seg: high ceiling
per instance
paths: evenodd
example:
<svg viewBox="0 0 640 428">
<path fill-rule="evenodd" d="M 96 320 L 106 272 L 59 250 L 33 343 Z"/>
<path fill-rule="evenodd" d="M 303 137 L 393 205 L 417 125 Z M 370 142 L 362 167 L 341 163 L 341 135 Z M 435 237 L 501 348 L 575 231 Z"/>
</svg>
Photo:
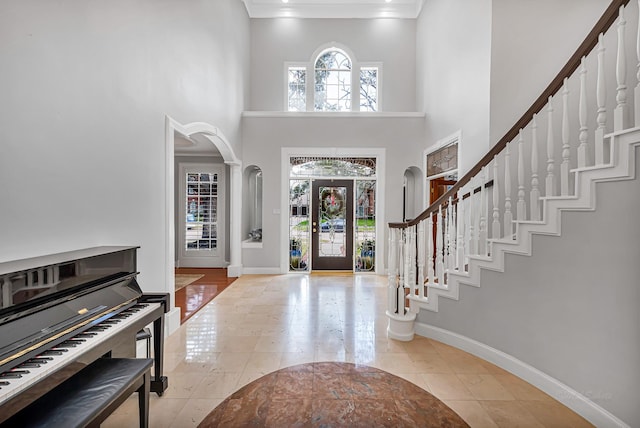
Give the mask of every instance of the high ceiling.
<svg viewBox="0 0 640 428">
<path fill-rule="evenodd" d="M 384 0 L 288 0 L 287 4 L 281 0 L 243 0 L 250 17 L 257 18 L 291 17 L 304 18 L 417 18 L 425 0 L 392 0 L 388 2 Z"/>
</svg>

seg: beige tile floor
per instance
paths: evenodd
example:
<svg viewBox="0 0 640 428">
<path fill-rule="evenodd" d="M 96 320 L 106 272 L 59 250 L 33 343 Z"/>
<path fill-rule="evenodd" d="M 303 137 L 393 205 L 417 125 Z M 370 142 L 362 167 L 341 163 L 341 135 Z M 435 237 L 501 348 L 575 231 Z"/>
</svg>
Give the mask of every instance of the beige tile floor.
<svg viewBox="0 0 640 428">
<path fill-rule="evenodd" d="M 248 275 L 241 277 L 167 338 L 165 352 L 165 371 L 169 378 L 169 388 L 161 398 L 152 393 L 150 409 L 150 427 L 196 427 L 203 418 L 230 394 L 250 382 L 275 370 L 297 364 L 324 361 L 344 361 L 372 366 L 407 379 L 433 394 L 454 410 L 473 427 L 578 427 L 591 426 L 588 422 L 544 393 L 509 373 L 483 360 L 439 342 L 419 337 L 410 342 L 400 342 L 386 338 L 386 277 L 373 275 L 339 276 L 295 275 Z M 137 427 L 137 400 L 134 396 L 119 408 L 102 426 L 110 428 Z"/>
</svg>

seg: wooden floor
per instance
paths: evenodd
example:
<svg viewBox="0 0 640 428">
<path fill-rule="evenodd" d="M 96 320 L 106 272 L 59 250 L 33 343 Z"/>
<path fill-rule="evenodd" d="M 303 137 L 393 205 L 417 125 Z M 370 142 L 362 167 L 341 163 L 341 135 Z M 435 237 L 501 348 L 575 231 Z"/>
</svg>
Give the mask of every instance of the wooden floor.
<svg viewBox="0 0 640 428">
<path fill-rule="evenodd" d="M 181 324 L 187 320 L 208 303 L 237 278 L 227 278 L 227 270 L 224 268 L 175 268 L 175 274 L 200 274 L 205 276 L 180 289 L 175 292 L 175 302 L 176 306 L 181 308 Z"/>
</svg>

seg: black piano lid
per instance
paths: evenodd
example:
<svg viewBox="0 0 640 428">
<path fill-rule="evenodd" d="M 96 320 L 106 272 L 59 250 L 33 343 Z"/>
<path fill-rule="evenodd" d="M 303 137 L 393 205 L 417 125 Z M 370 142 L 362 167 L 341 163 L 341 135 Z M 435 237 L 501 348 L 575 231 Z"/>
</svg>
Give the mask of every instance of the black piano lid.
<svg viewBox="0 0 640 428">
<path fill-rule="evenodd" d="M 0 361 L 3 361 L 19 351 L 37 344 L 57 335 L 61 332 L 74 326 L 120 307 L 135 303 L 142 294 L 133 274 L 130 276 L 109 282 L 82 288 L 77 293 L 54 300 L 48 301 L 46 305 L 39 305 L 30 312 L 19 312 L 15 318 L 7 322 L 0 324 Z"/>
<path fill-rule="evenodd" d="M 94 257 L 98 257 L 113 253 L 135 250 L 141 247 L 137 246 L 100 246 L 90 248 L 34 257 L 4 262 L 0 262 L 0 277 L 6 274 L 60 264 L 83 259 L 88 259 Z"/>
<path fill-rule="evenodd" d="M 0 263 L 0 287 L 3 291 L 0 295 L 0 352 L 5 358 L 9 350 L 36 339 L 40 340 L 47 335 L 54 334 L 50 328 L 55 325 L 62 326 L 72 319 L 76 319 L 86 313 L 88 319 L 95 310 L 100 312 L 134 301 L 143 294 L 136 280 L 136 251 L 138 247 L 96 247 L 87 249 L 10 262 Z"/>
</svg>

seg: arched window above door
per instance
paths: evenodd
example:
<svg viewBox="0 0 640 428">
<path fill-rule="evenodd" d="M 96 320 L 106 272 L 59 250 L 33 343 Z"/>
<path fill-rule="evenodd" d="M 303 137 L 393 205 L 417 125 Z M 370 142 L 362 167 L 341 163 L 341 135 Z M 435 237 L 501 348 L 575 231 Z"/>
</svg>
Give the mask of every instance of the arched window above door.
<svg viewBox="0 0 640 428">
<path fill-rule="evenodd" d="M 315 111 L 350 111 L 352 101 L 351 78 L 352 64 L 350 59 L 344 51 L 334 48 L 332 48 L 320 54 L 314 65 L 314 107 Z"/>
<path fill-rule="evenodd" d="M 358 62 L 347 47 L 332 43 L 321 47 L 316 50 L 308 63 L 297 63 L 289 62 L 285 63 L 286 81 L 285 110 L 293 112 L 315 111 L 320 112 L 339 112 L 362 111 L 371 112 L 380 111 L 380 89 L 382 69 L 382 64 L 378 62 Z"/>
</svg>

